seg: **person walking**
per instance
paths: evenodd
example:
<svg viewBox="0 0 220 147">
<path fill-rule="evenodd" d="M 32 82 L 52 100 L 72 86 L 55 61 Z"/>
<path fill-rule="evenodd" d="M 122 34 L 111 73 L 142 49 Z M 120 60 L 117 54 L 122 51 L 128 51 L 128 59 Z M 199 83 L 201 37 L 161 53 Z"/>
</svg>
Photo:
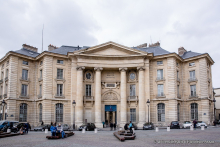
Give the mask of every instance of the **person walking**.
<svg viewBox="0 0 220 147">
<path fill-rule="evenodd" d="M 116 130 L 116 123 L 114 123 L 114 130 Z"/>
<path fill-rule="evenodd" d="M 62 139 L 64 139 L 65 133 L 63 130 L 63 125 L 62 127 L 60 123 L 57 128 L 57 133 L 61 133 Z"/>
<path fill-rule="evenodd" d="M 197 123 L 196 119 L 194 119 L 193 123 L 194 125 L 195 130 L 196 129 L 196 125 Z"/>
<path fill-rule="evenodd" d="M 102 125 L 103 123 L 103 129 L 104 127 L 105 122 L 103 120 Z"/>
<path fill-rule="evenodd" d="M 28 133 L 29 127 L 28 121 L 27 123 L 25 123 L 24 127 L 25 125 L 25 133 L 29 134 Z"/>
<path fill-rule="evenodd" d="M 42 121 L 41 125 L 44 125 L 44 122 Z"/>
<path fill-rule="evenodd" d="M 111 121 L 110 126 L 112 132 L 113 129 L 113 123 Z"/>
</svg>

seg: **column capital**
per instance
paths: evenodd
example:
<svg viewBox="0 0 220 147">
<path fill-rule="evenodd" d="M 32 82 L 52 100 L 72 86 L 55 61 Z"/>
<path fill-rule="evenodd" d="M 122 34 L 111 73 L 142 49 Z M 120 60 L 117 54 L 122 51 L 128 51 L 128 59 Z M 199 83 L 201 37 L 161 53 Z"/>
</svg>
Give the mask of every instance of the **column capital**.
<svg viewBox="0 0 220 147">
<path fill-rule="evenodd" d="M 102 71 L 104 69 L 101 67 L 95 67 L 94 70 L 97 71 Z"/>
<path fill-rule="evenodd" d="M 141 71 L 145 70 L 145 67 L 137 67 L 137 70 Z"/>
<path fill-rule="evenodd" d="M 125 67 L 121 67 L 123 68 L 119 68 L 119 71 L 124 72 L 126 72 L 127 68 Z"/>
<path fill-rule="evenodd" d="M 75 68 L 79 71 L 82 70 L 83 70 L 86 68 L 82 66 L 79 66 Z"/>
</svg>

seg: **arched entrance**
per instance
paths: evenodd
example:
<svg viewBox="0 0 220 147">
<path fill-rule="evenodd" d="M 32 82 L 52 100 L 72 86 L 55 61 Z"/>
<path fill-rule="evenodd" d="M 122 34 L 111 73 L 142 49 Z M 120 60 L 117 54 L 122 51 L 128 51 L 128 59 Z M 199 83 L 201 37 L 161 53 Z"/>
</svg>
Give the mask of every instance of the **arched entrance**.
<svg viewBox="0 0 220 147">
<path fill-rule="evenodd" d="M 114 123 L 112 124 L 116 123 L 117 125 L 117 106 L 115 105 L 105 105 L 105 123 L 106 125 L 110 125 L 110 123 Z"/>
</svg>

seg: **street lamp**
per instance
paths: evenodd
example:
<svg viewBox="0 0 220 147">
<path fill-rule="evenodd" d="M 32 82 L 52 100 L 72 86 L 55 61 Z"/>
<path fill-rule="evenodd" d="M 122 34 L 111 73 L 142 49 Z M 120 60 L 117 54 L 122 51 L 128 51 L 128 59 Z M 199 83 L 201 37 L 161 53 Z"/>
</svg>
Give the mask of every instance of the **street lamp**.
<svg viewBox="0 0 220 147">
<path fill-rule="evenodd" d="M 214 108 L 214 122 L 216 120 L 215 117 L 216 119 L 215 112 L 215 104 L 216 100 L 215 99 L 215 94 L 216 94 L 213 89 L 213 96 Z"/>
<path fill-rule="evenodd" d="M 5 116 L 4 118 L 4 107 L 6 103 L 5 102 L 3 98 L 2 104 L 3 108 L 2 118 L 4 121 Z"/>
<path fill-rule="evenodd" d="M 149 107 L 150 103 L 149 98 L 146 103 L 147 103 L 148 109 L 148 125 L 149 123 Z"/>
<path fill-rule="evenodd" d="M 73 127 L 74 131 L 75 129 L 75 109 L 76 103 L 74 99 L 72 103 L 73 104 L 74 110 L 74 115 L 73 120 L 74 118 Z"/>
</svg>

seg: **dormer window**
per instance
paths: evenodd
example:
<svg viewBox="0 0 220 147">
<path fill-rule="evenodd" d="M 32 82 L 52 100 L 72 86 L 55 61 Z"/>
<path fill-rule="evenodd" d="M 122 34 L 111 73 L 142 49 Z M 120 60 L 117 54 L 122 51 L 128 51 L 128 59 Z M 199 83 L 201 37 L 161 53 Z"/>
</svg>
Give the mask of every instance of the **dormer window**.
<svg viewBox="0 0 220 147">
<path fill-rule="evenodd" d="M 43 61 L 40 61 L 40 65 L 44 64 L 43 63 Z"/>
<path fill-rule="evenodd" d="M 25 65 L 28 65 L 28 61 L 23 61 L 24 66 Z"/>
<path fill-rule="evenodd" d="M 163 61 L 157 61 L 157 65 L 163 65 Z"/>
<path fill-rule="evenodd" d="M 62 64 L 63 64 L 63 60 L 57 60 L 57 63 Z"/>
<path fill-rule="evenodd" d="M 189 66 L 195 66 L 195 64 L 196 63 L 193 62 L 189 63 Z"/>
</svg>

